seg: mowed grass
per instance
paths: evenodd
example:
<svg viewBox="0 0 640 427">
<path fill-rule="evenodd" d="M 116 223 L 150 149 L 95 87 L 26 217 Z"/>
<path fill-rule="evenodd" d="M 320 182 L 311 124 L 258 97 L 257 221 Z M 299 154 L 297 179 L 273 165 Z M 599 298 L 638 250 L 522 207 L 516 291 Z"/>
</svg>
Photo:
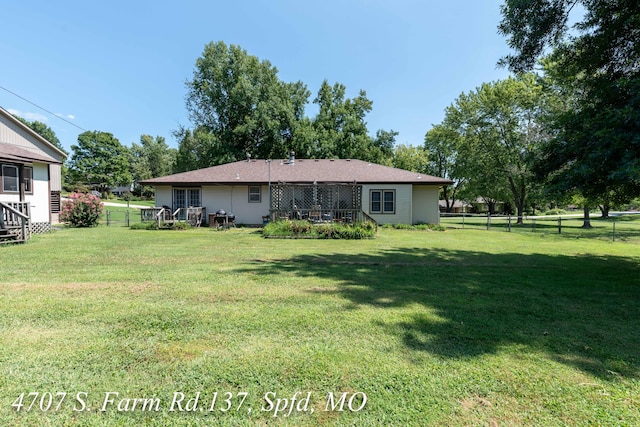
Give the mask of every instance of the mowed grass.
<svg viewBox="0 0 640 427">
<path fill-rule="evenodd" d="M 67 229 L 35 237 L 26 244 L 0 248 L 0 425 L 355 425 L 359 426 L 450 425 L 640 425 L 640 247 L 634 243 L 571 238 L 563 235 L 455 230 L 428 232 L 381 229 L 376 240 L 352 241 L 268 240 L 252 229 L 217 231 L 205 228 L 182 231 L 148 231 L 102 226 L 90 229 Z M 275 414 L 263 396 L 271 391 L 270 400 L 311 395 L 307 411 Z M 328 394 L 353 396 L 352 409 L 360 409 L 363 392 L 368 398 L 362 410 L 327 408 Z M 183 406 L 200 392 L 197 411 L 169 411 L 175 394 L 184 393 Z M 31 392 L 41 393 L 30 411 L 16 411 L 12 403 Z M 130 411 L 134 399 L 159 399 L 158 411 L 140 405 Z M 47 410 L 48 394 L 52 393 L 53 406 Z M 61 395 L 55 393 L 68 393 L 56 411 Z M 114 403 L 104 404 L 107 392 Z M 216 391 L 218 400 L 209 412 Z"/>
</svg>

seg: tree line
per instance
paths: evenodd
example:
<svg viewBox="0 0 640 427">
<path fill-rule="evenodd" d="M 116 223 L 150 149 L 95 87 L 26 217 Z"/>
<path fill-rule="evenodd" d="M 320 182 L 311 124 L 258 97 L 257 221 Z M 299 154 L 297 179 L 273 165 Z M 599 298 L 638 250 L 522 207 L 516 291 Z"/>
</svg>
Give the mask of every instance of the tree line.
<svg viewBox="0 0 640 427">
<path fill-rule="evenodd" d="M 186 107 L 191 125 L 174 131 L 178 149 L 169 148 L 163 137 L 142 136 L 139 144 L 124 148 L 111 134 L 94 131 L 81 134 L 68 162 L 68 183 L 90 183 L 103 188 L 244 159 L 249 155 L 255 158 L 283 158 L 293 149 L 300 158 L 349 158 L 360 159 L 451 179 L 453 184 L 443 189 L 441 197 L 450 211 L 457 200 L 474 201 L 480 198 L 491 207 L 501 201 L 521 220 L 525 212 L 573 203 L 588 209 L 599 205 L 605 216 L 610 208 L 640 196 L 640 11 L 633 2 L 600 0 L 541 0 L 529 2 L 506 0 L 502 8 L 502 19 L 498 27 L 515 53 L 499 60 L 514 73 L 507 79 L 485 83 L 471 91 L 461 93 L 445 111 L 445 118 L 426 132 L 424 143 L 418 146 L 396 145 L 397 131 L 381 129 L 371 136 L 365 118 L 374 106 L 362 89 L 356 97 L 347 98 L 345 85 L 323 81 L 314 99 L 304 82 L 282 82 L 276 68 L 268 61 L 252 56 L 240 47 L 219 42 L 209 43 L 196 61 L 192 78 L 186 81 Z M 569 15 L 579 3 L 585 14 L 569 32 Z M 304 114 L 310 102 L 318 112 L 313 118 Z"/>
</svg>

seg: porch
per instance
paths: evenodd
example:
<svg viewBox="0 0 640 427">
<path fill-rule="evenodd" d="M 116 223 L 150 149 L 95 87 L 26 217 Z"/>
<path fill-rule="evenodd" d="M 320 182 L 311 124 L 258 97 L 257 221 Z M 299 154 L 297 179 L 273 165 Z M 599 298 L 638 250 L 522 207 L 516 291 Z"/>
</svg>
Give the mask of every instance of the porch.
<svg viewBox="0 0 640 427">
<path fill-rule="evenodd" d="M 346 223 L 363 222 L 377 222 L 362 210 L 362 185 L 354 184 L 297 184 L 279 183 L 270 185 L 270 208 L 268 217 L 269 221 L 286 220 L 307 220 L 314 223 L 323 223 L 342 222 Z"/>
</svg>

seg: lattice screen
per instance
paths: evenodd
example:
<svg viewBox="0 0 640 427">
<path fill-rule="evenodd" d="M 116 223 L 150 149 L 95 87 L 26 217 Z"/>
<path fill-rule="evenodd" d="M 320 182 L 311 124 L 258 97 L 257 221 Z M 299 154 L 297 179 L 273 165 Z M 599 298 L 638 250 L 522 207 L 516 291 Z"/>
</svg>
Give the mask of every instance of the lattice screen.
<svg viewBox="0 0 640 427">
<path fill-rule="evenodd" d="M 311 210 L 315 209 L 330 210 L 360 210 L 362 205 L 362 186 L 355 184 L 279 184 L 271 184 L 271 210 L 275 211 L 298 210 Z"/>
</svg>

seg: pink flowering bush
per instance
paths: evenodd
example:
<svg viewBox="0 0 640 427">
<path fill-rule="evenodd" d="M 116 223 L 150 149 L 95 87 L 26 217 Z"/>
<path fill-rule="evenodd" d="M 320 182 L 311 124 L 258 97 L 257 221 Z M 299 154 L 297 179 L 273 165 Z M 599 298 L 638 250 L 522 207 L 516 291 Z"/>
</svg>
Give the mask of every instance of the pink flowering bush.
<svg viewBox="0 0 640 427">
<path fill-rule="evenodd" d="M 89 227 L 97 225 L 98 220 L 103 211 L 103 205 L 100 198 L 89 193 L 74 193 L 69 196 L 69 200 L 63 202 L 62 209 L 60 213 L 60 220 L 73 226 L 78 227 Z"/>
</svg>

